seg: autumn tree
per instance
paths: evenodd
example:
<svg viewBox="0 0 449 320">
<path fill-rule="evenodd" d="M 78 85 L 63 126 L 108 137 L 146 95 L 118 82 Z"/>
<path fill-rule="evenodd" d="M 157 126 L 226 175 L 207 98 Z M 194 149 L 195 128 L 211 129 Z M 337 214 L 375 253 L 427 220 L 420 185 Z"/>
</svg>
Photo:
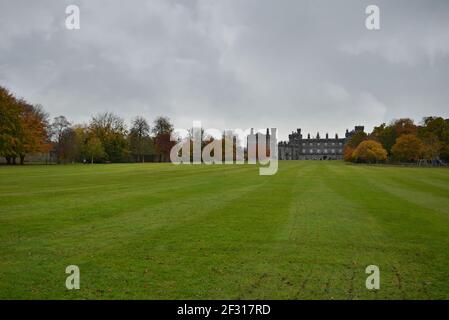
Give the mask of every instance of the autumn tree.
<svg viewBox="0 0 449 320">
<path fill-rule="evenodd" d="M 372 140 L 365 140 L 360 143 L 354 151 L 352 155 L 353 159 L 358 162 L 377 163 L 381 161 L 385 161 L 387 158 L 387 152 L 379 142 Z"/>
<path fill-rule="evenodd" d="M 99 114 L 93 117 L 89 125 L 89 130 L 100 140 L 103 147 L 105 160 L 113 162 L 120 162 L 127 161 L 128 159 L 129 150 L 126 127 L 123 119 L 110 112 Z"/>
<path fill-rule="evenodd" d="M 66 142 L 70 141 L 71 133 L 66 134 L 66 131 L 70 129 L 71 123 L 67 120 L 65 116 L 60 115 L 60 116 L 54 118 L 53 122 L 51 125 L 51 133 L 55 143 L 55 151 L 58 163 L 60 163 L 69 152 L 67 149 L 71 146 Z M 65 142 L 63 145 L 62 141 L 64 137 Z M 66 150 L 62 149 L 66 148 Z"/>
<path fill-rule="evenodd" d="M 422 135 L 421 135 L 420 139 L 422 142 L 422 158 L 429 160 L 432 160 L 439 159 L 442 148 L 442 144 L 439 140 L 437 136 L 431 133 L 427 133 Z"/>
<path fill-rule="evenodd" d="M 353 162 L 354 161 L 353 154 L 355 150 L 354 148 L 347 146 L 344 147 L 343 155 L 344 161 L 351 162 Z"/>
<path fill-rule="evenodd" d="M 374 128 L 372 133 L 371 138 L 380 142 L 390 155 L 391 154 L 393 145 L 395 144 L 397 138 L 401 137 L 403 135 L 412 134 L 416 134 L 418 129 L 413 120 L 408 118 L 400 118 L 402 119 L 393 120 L 388 126 L 384 123 Z"/>
<path fill-rule="evenodd" d="M 354 151 L 358 146 L 361 142 L 367 139 L 367 134 L 363 131 L 359 131 L 355 133 L 347 140 L 345 144 L 343 153 L 344 155 L 344 160 L 347 161 L 352 161 L 354 160 L 352 155 Z"/>
<path fill-rule="evenodd" d="M 60 161 L 67 162 L 73 162 L 80 158 L 80 146 L 76 131 L 72 127 L 65 129 L 62 133 L 58 144 Z"/>
<path fill-rule="evenodd" d="M 445 119 L 441 117 L 425 117 L 423 120 L 423 124 L 419 129 L 419 134 L 427 133 L 431 133 L 438 137 L 439 141 L 444 141 L 449 139 L 449 119 Z"/>
<path fill-rule="evenodd" d="M 137 162 L 145 162 L 145 155 L 151 154 L 153 150 L 153 142 L 150 136 L 150 127 L 147 121 L 142 117 L 136 117 L 132 122 L 132 126 L 129 135 L 130 152 L 135 156 Z"/>
<path fill-rule="evenodd" d="M 4 156 L 8 163 L 16 164 L 16 158 L 20 157 L 20 163 L 23 164 L 27 154 L 32 153 L 48 152 L 50 148 L 48 132 L 48 116 L 40 105 L 32 105 L 28 103 L 23 99 L 16 99 L 7 89 L 0 87 L 0 155 Z"/>
<path fill-rule="evenodd" d="M 397 139 L 395 144 L 392 148 L 392 154 L 395 160 L 405 162 L 411 162 L 419 160 L 422 156 L 423 150 L 423 144 L 421 140 L 415 135 L 411 134 L 403 135 Z"/>
<path fill-rule="evenodd" d="M 367 139 L 367 134 L 363 131 L 358 131 L 351 136 L 346 143 L 346 146 L 350 147 L 355 149 L 361 142 Z"/>
<path fill-rule="evenodd" d="M 72 137 L 74 145 L 72 150 L 75 161 L 83 162 L 90 157 L 86 153 L 86 145 L 90 136 L 92 136 L 91 132 L 88 126 L 84 124 L 78 124 L 72 126 L 70 131 L 73 133 L 73 137 Z"/>
<path fill-rule="evenodd" d="M 408 118 L 403 118 L 396 120 L 393 122 L 393 126 L 396 132 L 396 137 L 400 137 L 403 135 L 413 135 L 417 133 L 417 126 L 415 125 L 413 120 Z"/>
<path fill-rule="evenodd" d="M 24 164 L 25 156 L 30 153 L 41 153 L 50 152 L 51 146 L 49 139 L 48 124 L 48 114 L 44 112 L 42 106 L 38 105 L 33 106 L 23 100 L 19 100 L 19 105 L 21 109 L 20 122 L 20 130 L 18 136 L 18 142 L 16 146 L 16 152 L 20 158 L 20 163 Z"/>
<path fill-rule="evenodd" d="M 94 163 L 94 159 L 100 159 L 104 157 L 105 153 L 103 146 L 100 139 L 96 136 L 95 135 L 91 135 L 87 140 L 84 146 L 84 152 L 90 160 L 92 164 Z"/>
<path fill-rule="evenodd" d="M 9 92 L 6 88 L 0 87 L 0 156 L 4 156 L 8 164 L 14 163 L 17 156 L 18 156 L 17 151 L 18 138 L 20 130 L 20 108 L 17 100 L 12 93 Z"/>
<path fill-rule="evenodd" d="M 373 130 L 370 137 L 375 140 L 381 143 L 383 147 L 384 147 L 388 154 L 391 154 L 391 149 L 395 143 L 397 137 L 397 133 L 395 129 L 392 125 L 387 125 L 383 122 L 380 126 L 376 126 Z"/>
<path fill-rule="evenodd" d="M 440 158 L 446 161 L 449 161 L 449 119 L 445 119 L 441 117 L 427 117 L 423 119 L 423 124 L 418 130 L 418 137 L 422 140 L 424 144 L 425 154 L 425 159 L 435 159 Z"/>
<path fill-rule="evenodd" d="M 175 145 L 175 142 L 170 140 L 173 129 L 173 125 L 170 122 L 169 118 L 161 116 L 159 116 L 154 122 L 152 131 L 155 136 L 154 140 L 155 142 L 155 147 L 157 152 L 159 156 L 159 160 L 160 162 L 164 161 L 168 161 L 171 148 Z"/>
</svg>

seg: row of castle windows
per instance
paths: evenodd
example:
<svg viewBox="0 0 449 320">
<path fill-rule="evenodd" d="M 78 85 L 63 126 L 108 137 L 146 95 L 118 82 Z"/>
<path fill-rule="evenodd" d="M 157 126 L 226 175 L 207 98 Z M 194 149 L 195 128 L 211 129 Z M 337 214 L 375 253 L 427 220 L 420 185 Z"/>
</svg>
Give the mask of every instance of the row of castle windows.
<svg viewBox="0 0 449 320">
<path fill-rule="evenodd" d="M 313 146 L 316 144 L 314 143 L 304 143 L 302 144 L 305 148 L 305 146 Z M 331 143 L 329 143 L 329 145 L 334 146 L 337 144 L 333 142 Z M 324 146 L 328 146 L 328 143 L 326 142 L 325 141 Z M 317 142 L 316 145 L 319 146 L 320 146 L 320 142 Z M 341 141 L 340 143 L 338 143 L 339 146 L 343 146 L 342 145 Z"/>
<path fill-rule="evenodd" d="M 329 153 L 328 152 L 328 151 L 333 154 L 334 153 L 337 151 L 334 149 L 324 149 L 323 152 L 325 154 Z M 310 154 L 314 154 L 316 152 L 314 152 L 315 150 L 314 149 L 310 149 Z M 306 154 L 308 150 L 304 149 L 302 151 L 303 154 Z M 322 153 L 322 152 L 319 148 L 318 150 L 317 148 L 316 153 Z M 342 153 L 342 149 L 340 149 L 339 148 L 338 153 Z"/>
</svg>

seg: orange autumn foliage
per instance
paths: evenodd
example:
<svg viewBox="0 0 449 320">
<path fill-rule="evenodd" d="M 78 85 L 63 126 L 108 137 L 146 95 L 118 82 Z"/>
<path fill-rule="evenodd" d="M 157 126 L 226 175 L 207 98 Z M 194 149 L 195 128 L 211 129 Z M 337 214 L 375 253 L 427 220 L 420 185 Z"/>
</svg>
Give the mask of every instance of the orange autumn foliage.
<svg viewBox="0 0 449 320">
<path fill-rule="evenodd" d="M 365 140 L 360 143 L 354 151 L 352 155 L 353 159 L 358 162 L 376 163 L 381 161 L 385 161 L 387 158 L 387 152 L 380 143 L 374 140 Z"/>
</svg>

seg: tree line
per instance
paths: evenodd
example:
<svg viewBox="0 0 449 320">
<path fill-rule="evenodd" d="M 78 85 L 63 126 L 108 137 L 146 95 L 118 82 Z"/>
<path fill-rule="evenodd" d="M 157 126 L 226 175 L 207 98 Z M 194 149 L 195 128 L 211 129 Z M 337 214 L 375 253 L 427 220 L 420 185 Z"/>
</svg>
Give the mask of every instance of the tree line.
<svg viewBox="0 0 449 320">
<path fill-rule="evenodd" d="M 169 161 L 171 149 L 176 142 L 169 140 L 174 129 L 169 118 L 162 116 L 157 117 L 150 126 L 147 120 L 140 116 L 134 118 L 129 129 L 122 118 L 110 112 L 101 113 L 92 117 L 88 124 L 72 124 L 63 116 L 55 117 L 50 123 L 49 116 L 40 105 L 32 105 L 22 98 L 17 98 L 5 88 L 0 87 L 0 157 L 4 157 L 8 164 L 23 164 L 27 155 L 39 153 L 50 153 L 57 163 L 87 162 L 92 163 L 122 162 Z M 430 162 L 449 161 L 449 120 L 441 117 L 427 117 L 419 124 L 415 124 L 413 120 L 406 118 L 395 120 L 388 124 L 384 123 L 375 127 L 369 135 L 363 131 L 357 131 L 347 141 L 344 148 L 344 161 L 374 163 L 383 162 L 414 162 L 423 161 Z M 222 141 L 223 159 L 226 145 L 232 145 L 234 158 L 236 154 L 237 140 L 229 144 L 224 143 L 228 139 L 223 134 Z M 201 148 L 213 141 L 214 137 L 203 137 Z M 268 148 L 266 154 L 270 153 Z"/>
<path fill-rule="evenodd" d="M 420 124 L 415 124 L 412 119 L 405 118 L 394 120 L 388 124 L 384 123 L 379 126 L 374 127 L 373 131 L 368 134 L 362 131 L 356 132 L 349 138 L 345 145 L 344 152 L 344 157 L 345 161 L 355 162 L 376 163 L 380 162 L 403 163 L 439 163 L 449 161 L 449 119 L 445 119 L 441 117 L 425 117 Z"/>
<path fill-rule="evenodd" d="M 57 163 L 86 162 L 135 162 L 156 161 L 163 162 L 169 160 L 169 154 L 174 142 L 169 140 L 174 127 L 169 118 L 162 116 L 157 117 L 151 126 L 145 118 L 139 116 L 134 118 L 129 129 L 122 118 L 110 112 L 101 113 L 92 117 L 88 124 L 73 124 L 63 116 L 56 117 L 51 121 L 41 105 L 32 105 L 22 98 L 18 98 L 5 88 L 0 87 L 0 156 L 6 159 L 7 164 L 23 164 L 27 155 L 39 153 L 51 153 Z"/>
</svg>

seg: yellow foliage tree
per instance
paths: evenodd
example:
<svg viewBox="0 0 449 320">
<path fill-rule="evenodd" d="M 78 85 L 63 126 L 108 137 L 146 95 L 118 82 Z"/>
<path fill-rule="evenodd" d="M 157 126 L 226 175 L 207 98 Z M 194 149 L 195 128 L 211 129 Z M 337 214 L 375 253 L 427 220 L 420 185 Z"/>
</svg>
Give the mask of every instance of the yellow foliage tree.
<svg viewBox="0 0 449 320">
<path fill-rule="evenodd" d="M 395 145 L 392 148 L 392 153 L 394 158 L 399 161 L 407 162 L 411 162 L 419 160 L 423 156 L 424 146 L 422 142 L 418 137 L 413 134 L 407 134 L 397 138 Z"/>
<path fill-rule="evenodd" d="M 350 162 L 354 161 L 353 154 L 355 150 L 356 149 L 349 147 L 351 146 L 345 146 L 344 150 L 344 154 L 343 156 L 345 161 Z"/>
<path fill-rule="evenodd" d="M 387 152 L 380 143 L 374 140 L 366 140 L 361 142 L 353 152 L 352 157 L 355 161 L 359 162 L 376 163 L 381 161 L 385 161 L 387 158 Z"/>
</svg>

